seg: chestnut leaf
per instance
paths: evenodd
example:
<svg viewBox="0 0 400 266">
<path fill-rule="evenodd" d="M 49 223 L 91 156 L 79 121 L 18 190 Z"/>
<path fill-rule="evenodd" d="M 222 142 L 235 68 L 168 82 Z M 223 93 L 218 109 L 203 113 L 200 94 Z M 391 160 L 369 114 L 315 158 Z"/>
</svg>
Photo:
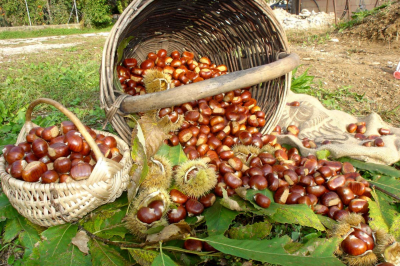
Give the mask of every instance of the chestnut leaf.
<svg viewBox="0 0 400 266">
<path fill-rule="evenodd" d="M 223 234 L 229 227 L 231 223 L 239 213 L 239 212 L 228 209 L 221 205 L 221 199 L 219 197 L 211 207 L 205 209 L 203 213 L 206 221 L 207 229 L 209 235 L 216 235 Z"/>
<path fill-rule="evenodd" d="M 263 222 L 260 222 L 243 226 L 235 227 L 229 229 L 228 234 L 229 238 L 241 240 L 254 240 L 263 239 L 267 237 L 270 233 L 272 228 L 272 224 L 267 221 Z"/>
<path fill-rule="evenodd" d="M 281 238 L 276 238 L 269 240 L 239 240 L 226 238 L 222 235 L 217 235 L 202 239 L 215 248 L 223 253 L 247 259 L 255 260 L 267 263 L 283 265 L 283 266 L 294 265 L 323 266 L 343 266 L 344 264 L 340 262 L 340 260 L 333 255 L 340 240 L 335 238 L 327 239 L 311 239 L 304 245 L 298 247 L 301 249 L 295 250 L 291 250 L 291 254 L 283 247 L 292 241 L 289 236 L 284 236 Z"/>
</svg>

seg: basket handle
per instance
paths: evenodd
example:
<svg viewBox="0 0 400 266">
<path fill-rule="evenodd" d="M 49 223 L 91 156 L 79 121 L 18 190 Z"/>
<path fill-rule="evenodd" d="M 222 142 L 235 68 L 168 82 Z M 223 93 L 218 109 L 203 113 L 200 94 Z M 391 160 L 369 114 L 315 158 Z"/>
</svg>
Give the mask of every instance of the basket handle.
<svg viewBox="0 0 400 266">
<path fill-rule="evenodd" d="M 271 63 L 248 69 L 234 72 L 211 79 L 178 87 L 171 90 L 137 96 L 131 96 L 127 97 L 122 101 L 120 109 L 123 113 L 132 113 L 141 112 L 178 105 L 195 100 L 201 99 L 207 97 L 241 88 L 249 87 L 260 83 L 278 78 L 289 73 L 300 64 L 300 57 L 296 54 L 292 53 L 283 58 Z"/>
<path fill-rule="evenodd" d="M 103 158 L 104 160 L 104 156 L 101 152 L 94 140 L 88 132 L 85 127 L 79 119 L 74 114 L 61 104 L 51 99 L 45 98 L 39 98 L 31 103 L 28 108 L 26 112 L 26 123 L 31 123 L 31 117 L 34 107 L 42 103 L 45 103 L 53 106 L 59 110 L 65 115 L 74 123 L 78 130 L 82 135 L 85 139 L 88 144 L 91 148 L 97 158 Z"/>
</svg>

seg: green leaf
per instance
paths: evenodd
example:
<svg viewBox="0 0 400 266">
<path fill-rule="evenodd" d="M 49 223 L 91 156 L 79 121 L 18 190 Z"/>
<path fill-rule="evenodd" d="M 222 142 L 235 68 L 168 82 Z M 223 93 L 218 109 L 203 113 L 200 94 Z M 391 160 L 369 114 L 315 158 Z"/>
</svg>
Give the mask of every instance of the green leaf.
<svg viewBox="0 0 400 266">
<path fill-rule="evenodd" d="M 344 265 L 333 254 L 339 241 L 338 239 L 318 239 L 318 241 L 313 241 L 308 245 L 304 245 L 297 251 L 292 254 L 289 253 L 283 248 L 292 240 L 287 236 L 270 240 L 238 240 L 230 239 L 220 235 L 212 236 L 205 239 L 209 244 L 218 250 L 226 254 L 237 256 L 249 260 L 255 260 L 267 263 L 283 265 L 283 266 L 292 265 L 323 266 L 335 266 Z"/>
<path fill-rule="evenodd" d="M 19 216 L 19 215 L 16 209 L 13 207 L 12 206 L 7 197 L 3 192 L 1 195 L 0 193 L 0 221 L 7 219 L 11 219 L 16 217 Z"/>
<path fill-rule="evenodd" d="M 90 265 L 91 256 L 83 253 L 74 245 L 71 242 L 72 238 L 76 235 L 78 229 L 77 225 L 67 224 L 51 227 L 41 233 L 41 238 L 44 240 L 34 247 L 31 255 L 27 263 L 35 265 L 37 264 L 42 265 L 55 265 L 59 266 L 68 265 Z"/>
<path fill-rule="evenodd" d="M 207 229 L 209 236 L 214 235 L 223 234 L 229 227 L 232 221 L 239 213 L 239 212 L 231 210 L 222 206 L 220 202 L 222 200 L 218 197 L 214 204 L 210 207 L 205 209 L 203 213 L 206 220 Z"/>
<path fill-rule="evenodd" d="M 400 171 L 392 167 L 384 165 L 371 163 L 367 163 L 357 160 L 346 157 L 342 157 L 344 158 L 339 158 L 338 161 L 345 162 L 349 162 L 355 167 L 359 169 L 366 170 L 367 170 L 373 173 L 384 174 L 382 175 L 392 176 L 398 178 L 400 177 Z"/>
<path fill-rule="evenodd" d="M 36 230 L 27 219 L 21 216 L 19 216 L 11 220 L 8 220 L 7 223 L 4 234 L 4 239 L 7 243 L 15 238 L 15 237 L 19 236 L 19 240 L 21 244 L 25 249 L 24 257 L 27 257 L 31 254 L 35 244 L 40 240 L 39 234 Z"/>
<path fill-rule="evenodd" d="M 180 144 L 172 147 L 166 144 L 163 144 L 159 149 L 157 152 L 158 155 L 160 155 L 164 156 L 170 160 L 172 165 L 175 166 L 175 165 L 179 165 L 184 162 L 188 160 L 184 152 L 183 151 L 182 147 Z"/>
<path fill-rule="evenodd" d="M 392 224 L 391 225 L 389 232 L 391 234 L 396 238 L 397 242 L 400 242 L 400 215 L 398 215 L 394 220 Z"/>
<path fill-rule="evenodd" d="M 299 224 L 303 226 L 309 226 L 321 231 L 325 231 L 325 227 L 321 223 L 316 214 L 305 204 L 289 205 L 278 204 L 273 202 L 272 192 L 268 190 L 255 190 L 249 189 L 246 195 L 246 199 L 250 201 L 258 210 L 254 213 L 259 214 L 267 215 L 275 221 L 281 223 Z M 256 204 L 254 200 L 254 196 L 256 193 L 260 193 L 270 198 L 271 199 L 271 203 L 269 207 L 265 209 L 260 207 Z"/>
<path fill-rule="evenodd" d="M 325 150 L 320 150 L 316 152 L 316 155 L 319 160 L 326 159 L 324 160 L 329 159 L 327 158 L 331 155 L 329 150 L 323 149 Z"/>
<path fill-rule="evenodd" d="M 160 251 L 159 255 L 155 258 L 152 264 L 152 266 L 177 266 L 177 265 L 170 257 L 163 253 L 162 248 L 162 244 L 160 241 Z"/>
<path fill-rule="evenodd" d="M 124 208 L 119 209 L 103 211 L 91 217 L 89 221 L 85 222 L 85 228 L 94 234 L 100 237 L 108 239 L 112 238 L 114 236 L 118 236 L 124 238 L 126 233 L 129 233 L 122 221 L 126 214 L 127 207 L 122 207 Z"/>
<path fill-rule="evenodd" d="M 136 249 L 128 249 L 129 252 L 136 262 L 142 266 L 151 266 L 153 261 L 157 257 L 159 253 L 155 251 L 150 250 Z"/>
<path fill-rule="evenodd" d="M 369 222 L 371 228 L 376 231 L 378 229 L 386 230 L 384 231 L 388 233 L 390 228 L 391 228 L 394 221 L 399 215 L 399 214 L 394 206 L 390 205 L 388 200 L 383 193 L 379 192 L 371 191 L 372 195 L 375 201 L 369 200 L 369 210 L 370 218 L 373 220 Z"/>
<path fill-rule="evenodd" d="M 339 223 L 334 220 L 326 216 L 321 215 L 317 215 L 317 216 L 320 221 L 326 228 L 331 229 L 332 229 L 334 225 L 338 224 Z"/>
<path fill-rule="evenodd" d="M 398 196 L 400 195 L 400 181 L 393 177 L 377 175 L 374 175 L 372 180 L 367 180 L 373 185 L 375 185 L 385 190 Z"/>
<path fill-rule="evenodd" d="M 20 223 L 18 218 L 14 219 L 8 219 L 6 220 L 6 224 L 3 236 L 3 239 L 4 243 L 7 243 L 11 241 L 18 236 L 18 234 L 22 231 L 22 227 Z"/>
<path fill-rule="evenodd" d="M 378 203 L 371 200 L 368 200 L 369 206 L 369 215 L 371 219 L 371 221 L 369 221 L 369 225 L 371 228 L 371 229 L 375 231 L 380 229 L 386 231 L 384 232 L 389 232 L 389 228 L 385 221 L 383 217 L 379 206 Z"/>
<path fill-rule="evenodd" d="M 130 36 L 122 40 L 117 49 L 118 62 L 121 62 L 124 50 L 132 39 L 134 38 L 134 36 Z"/>
<path fill-rule="evenodd" d="M 131 265 L 131 263 L 126 260 L 114 249 L 95 239 L 94 239 L 90 241 L 90 251 L 92 258 L 92 264 L 95 265 L 108 266 Z"/>
<path fill-rule="evenodd" d="M 271 231 L 272 227 L 271 223 L 267 222 L 262 222 L 251 224 L 244 226 L 235 227 L 231 228 L 228 232 L 229 237 L 233 239 L 245 240 L 252 240 L 263 239 L 269 235 Z"/>
</svg>

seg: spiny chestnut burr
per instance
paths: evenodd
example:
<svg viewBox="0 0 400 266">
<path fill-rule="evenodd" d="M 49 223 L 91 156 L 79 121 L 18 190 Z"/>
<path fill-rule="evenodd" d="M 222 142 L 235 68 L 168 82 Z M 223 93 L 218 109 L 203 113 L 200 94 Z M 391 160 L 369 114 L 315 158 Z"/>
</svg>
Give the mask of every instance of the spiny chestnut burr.
<svg viewBox="0 0 400 266">
<path fill-rule="evenodd" d="M 349 235 L 342 243 L 341 246 L 344 252 L 353 256 L 358 256 L 362 254 L 364 254 L 365 251 L 367 251 L 367 245 L 365 242 L 353 235 Z"/>
<path fill-rule="evenodd" d="M 13 164 L 15 161 L 22 160 L 24 157 L 24 151 L 21 147 L 17 146 L 12 148 L 11 148 L 7 154 L 5 159 L 9 165 Z M 47 146 L 47 143 L 46 144 Z"/>
<path fill-rule="evenodd" d="M 71 160 L 68 158 L 64 157 L 60 157 L 54 161 L 54 170 L 55 170 L 59 173 L 66 173 L 70 172 L 72 165 Z"/>
<path fill-rule="evenodd" d="M 270 205 L 271 204 L 271 200 L 266 196 L 260 193 L 256 193 L 254 196 L 254 199 L 257 205 L 263 208 L 268 208 Z"/>
<path fill-rule="evenodd" d="M 71 170 L 70 174 L 73 179 L 78 181 L 79 180 L 83 180 L 89 178 L 90 175 L 92 171 L 92 167 L 90 164 L 82 162 L 79 163 L 71 168 Z"/>
<path fill-rule="evenodd" d="M 48 170 L 46 164 L 43 163 L 39 161 L 36 161 L 29 163 L 24 169 L 22 173 L 22 177 L 24 181 L 31 182 L 37 182 L 43 174 L 45 172 Z"/>
<path fill-rule="evenodd" d="M 137 218 L 142 222 L 148 224 L 150 224 L 158 220 L 154 209 L 147 207 L 143 207 L 139 209 L 137 213 Z"/>
<path fill-rule="evenodd" d="M 184 207 L 181 205 L 174 209 L 170 210 L 167 215 L 169 223 L 176 223 L 186 218 L 187 214 L 185 207 Z"/>
<path fill-rule="evenodd" d="M 54 183 L 59 181 L 59 176 L 57 172 L 53 170 L 49 170 L 44 173 L 43 174 L 41 178 L 42 183 L 46 183 L 44 184 L 50 183 Z"/>
<path fill-rule="evenodd" d="M 185 206 L 188 214 L 188 216 L 192 216 L 201 214 L 204 210 L 204 206 L 198 201 L 194 199 L 190 199 L 186 202 Z"/>
<path fill-rule="evenodd" d="M 210 193 L 204 196 L 199 199 L 200 203 L 203 204 L 204 207 L 207 208 L 212 206 L 216 200 L 216 197 L 214 193 Z"/>
<path fill-rule="evenodd" d="M 28 164 L 25 160 L 16 160 L 11 166 L 10 173 L 13 177 L 18 179 L 22 179 L 22 173 L 25 168 Z"/>
<path fill-rule="evenodd" d="M 198 240 L 190 239 L 186 240 L 185 240 L 184 244 L 184 248 L 187 250 L 195 251 L 197 252 L 201 252 L 202 250 L 202 241 Z"/>
</svg>

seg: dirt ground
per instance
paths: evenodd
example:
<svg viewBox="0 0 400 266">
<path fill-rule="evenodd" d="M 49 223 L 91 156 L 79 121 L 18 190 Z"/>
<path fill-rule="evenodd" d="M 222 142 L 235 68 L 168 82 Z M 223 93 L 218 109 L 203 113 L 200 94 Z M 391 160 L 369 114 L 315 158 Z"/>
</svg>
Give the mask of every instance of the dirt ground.
<svg viewBox="0 0 400 266">
<path fill-rule="evenodd" d="M 330 40 L 321 40 L 316 43 L 304 42 L 304 37 L 302 32 L 292 32 L 288 34 L 292 51 L 296 53 L 300 56 L 302 65 L 299 69 L 299 74 L 308 69 L 309 75 L 315 76 L 316 80 L 321 81 L 323 88 L 332 91 L 342 87 L 346 87 L 350 86 L 349 91 L 364 94 L 367 101 L 359 104 L 355 103 L 351 106 L 343 106 L 343 109 L 348 111 L 353 110 L 353 113 L 366 114 L 373 111 L 378 113 L 388 120 L 399 127 L 399 119 L 392 113 L 397 111 L 396 107 L 400 107 L 400 80 L 397 80 L 392 76 L 400 60 L 400 41 L 386 42 L 364 41 L 355 36 L 349 36 L 336 33 L 329 33 Z M 326 36 L 326 33 L 320 33 L 319 36 Z M 334 39 L 338 41 L 331 41 Z"/>
</svg>

